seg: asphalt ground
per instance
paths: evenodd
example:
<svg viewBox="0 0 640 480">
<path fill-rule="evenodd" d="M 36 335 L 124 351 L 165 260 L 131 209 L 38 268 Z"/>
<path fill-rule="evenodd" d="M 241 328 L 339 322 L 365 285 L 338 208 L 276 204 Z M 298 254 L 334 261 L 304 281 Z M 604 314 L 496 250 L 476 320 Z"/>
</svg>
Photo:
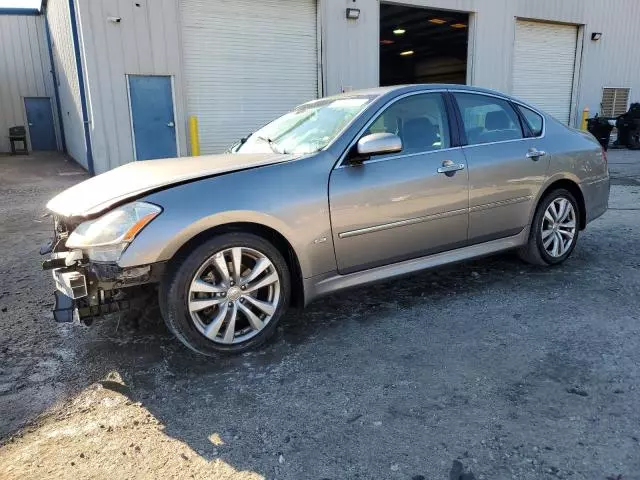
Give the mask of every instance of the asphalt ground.
<svg viewBox="0 0 640 480">
<path fill-rule="evenodd" d="M 640 152 L 609 151 L 612 186 L 610 210 L 581 233 L 576 251 L 566 263 L 556 268 L 537 268 L 523 264 L 510 253 L 345 292 L 318 301 L 302 312 L 291 311 L 280 325 L 275 339 L 261 350 L 238 357 L 210 360 L 194 355 L 168 334 L 161 322 L 150 322 L 133 332 L 114 321 L 99 322 L 90 328 L 54 323 L 50 312 L 53 286 L 50 274 L 40 271 L 39 247 L 50 235 L 50 220 L 41 218 L 47 199 L 86 177 L 78 167 L 58 156 L 0 157 L 0 445 L 0 479 L 31 478 L 414 479 L 640 479 Z"/>
</svg>

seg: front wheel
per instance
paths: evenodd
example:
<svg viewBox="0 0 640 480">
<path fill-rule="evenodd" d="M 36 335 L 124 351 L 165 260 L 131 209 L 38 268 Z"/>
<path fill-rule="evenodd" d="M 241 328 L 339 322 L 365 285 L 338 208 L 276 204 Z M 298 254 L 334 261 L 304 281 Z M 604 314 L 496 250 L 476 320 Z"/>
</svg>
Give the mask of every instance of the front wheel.
<svg viewBox="0 0 640 480">
<path fill-rule="evenodd" d="M 528 243 L 519 251 L 521 259 L 536 265 L 552 265 L 562 263 L 570 256 L 577 242 L 579 233 L 579 207 L 574 196 L 566 189 L 557 189 L 546 195 L 539 204 L 532 223 Z"/>
<path fill-rule="evenodd" d="M 211 356 L 220 353 L 240 353 L 260 345 L 274 333 L 278 322 L 286 309 L 290 295 L 290 278 L 287 264 L 278 250 L 266 240 L 255 235 L 242 233 L 229 233 L 212 238 L 194 250 L 165 282 L 160 292 L 160 300 L 163 304 L 163 314 L 168 327 L 182 343 L 198 353 Z"/>
</svg>

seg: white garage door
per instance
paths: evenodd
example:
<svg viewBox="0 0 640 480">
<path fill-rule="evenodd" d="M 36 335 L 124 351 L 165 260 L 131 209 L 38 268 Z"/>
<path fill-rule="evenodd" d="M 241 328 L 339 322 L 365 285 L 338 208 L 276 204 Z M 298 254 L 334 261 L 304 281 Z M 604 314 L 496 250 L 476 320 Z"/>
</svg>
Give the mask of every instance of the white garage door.
<svg viewBox="0 0 640 480">
<path fill-rule="evenodd" d="M 569 123 L 576 53 L 577 37 L 577 27 L 526 21 L 516 21 L 516 28 L 513 79 L 513 95 L 527 101 L 552 115 L 557 119 L 565 123 Z"/>
<path fill-rule="evenodd" d="M 184 60 L 183 68 L 185 77 L 188 114 L 198 116 L 201 153 L 220 153 L 237 140 L 297 105 L 318 97 L 318 63 L 316 25 L 316 0 L 181 0 Z"/>
</svg>

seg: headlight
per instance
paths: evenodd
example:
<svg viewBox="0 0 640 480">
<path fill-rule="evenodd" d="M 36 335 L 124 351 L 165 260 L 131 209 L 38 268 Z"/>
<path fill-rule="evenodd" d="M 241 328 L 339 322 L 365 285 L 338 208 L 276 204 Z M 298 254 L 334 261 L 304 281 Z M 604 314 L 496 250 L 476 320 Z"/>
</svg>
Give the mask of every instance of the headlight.
<svg viewBox="0 0 640 480">
<path fill-rule="evenodd" d="M 70 249 L 81 249 L 86 251 L 88 256 L 92 260 L 102 262 L 110 262 L 117 261 L 126 247 L 146 225 L 161 213 L 162 209 L 155 205 L 143 202 L 135 202 L 117 208 L 96 219 L 84 222 L 77 227 L 69 237 L 65 246 Z"/>
</svg>

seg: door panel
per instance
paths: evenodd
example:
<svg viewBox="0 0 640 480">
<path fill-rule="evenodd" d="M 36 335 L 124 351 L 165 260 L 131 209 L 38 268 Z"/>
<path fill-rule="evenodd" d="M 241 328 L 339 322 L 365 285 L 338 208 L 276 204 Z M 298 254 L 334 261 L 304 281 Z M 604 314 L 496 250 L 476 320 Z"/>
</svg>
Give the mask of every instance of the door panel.
<svg viewBox="0 0 640 480">
<path fill-rule="evenodd" d="M 539 139 L 524 139 L 493 144 L 468 146 L 463 148 L 468 165 L 469 173 L 469 240 L 472 244 L 517 234 L 526 226 L 537 192 L 545 180 L 549 159 L 548 155 L 535 160 L 525 157 L 530 148 L 544 150 Z"/>
<path fill-rule="evenodd" d="M 345 273 L 404 260 L 459 247 L 466 243 L 468 222 L 468 183 L 466 170 L 461 170 L 450 176 L 436 172 L 443 162 L 449 160 L 457 164 L 466 164 L 460 147 L 448 150 L 401 156 L 355 166 L 347 166 L 334 170 L 330 179 L 330 203 L 333 234 L 339 273 Z"/>
<path fill-rule="evenodd" d="M 26 97 L 24 100 L 32 150 L 37 151 L 57 150 L 57 144 L 54 127 L 52 110 L 50 97 Z"/>
<path fill-rule="evenodd" d="M 468 180 L 465 158 L 461 148 L 451 148 L 450 123 L 442 94 L 433 92 L 407 95 L 399 98 L 373 119 L 359 138 L 374 133 L 391 133 L 401 138 L 402 150 L 400 154 L 375 156 L 359 164 L 346 163 L 332 172 L 329 183 L 330 210 L 336 256 L 339 273 L 346 273 L 422 256 L 466 245 L 468 224 Z"/>
<path fill-rule="evenodd" d="M 167 76 L 152 76 L 128 75 L 131 114 L 136 160 L 143 160 L 176 157 L 177 153 L 171 77 Z"/>
<path fill-rule="evenodd" d="M 461 115 L 467 146 L 463 147 L 469 171 L 469 243 L 478 243 L 517 234 L 526 226 L 536 195 L 546 176 L 549 159 L 548 154 L 529 158 L 527 154 L 537 149 L 543 151 L 540 138 L 524 138 L 530 129 L 524 129 L 519 116 L 508 101 L 494 96 L 472 93 L 453 93 Z"/>
</svg>

